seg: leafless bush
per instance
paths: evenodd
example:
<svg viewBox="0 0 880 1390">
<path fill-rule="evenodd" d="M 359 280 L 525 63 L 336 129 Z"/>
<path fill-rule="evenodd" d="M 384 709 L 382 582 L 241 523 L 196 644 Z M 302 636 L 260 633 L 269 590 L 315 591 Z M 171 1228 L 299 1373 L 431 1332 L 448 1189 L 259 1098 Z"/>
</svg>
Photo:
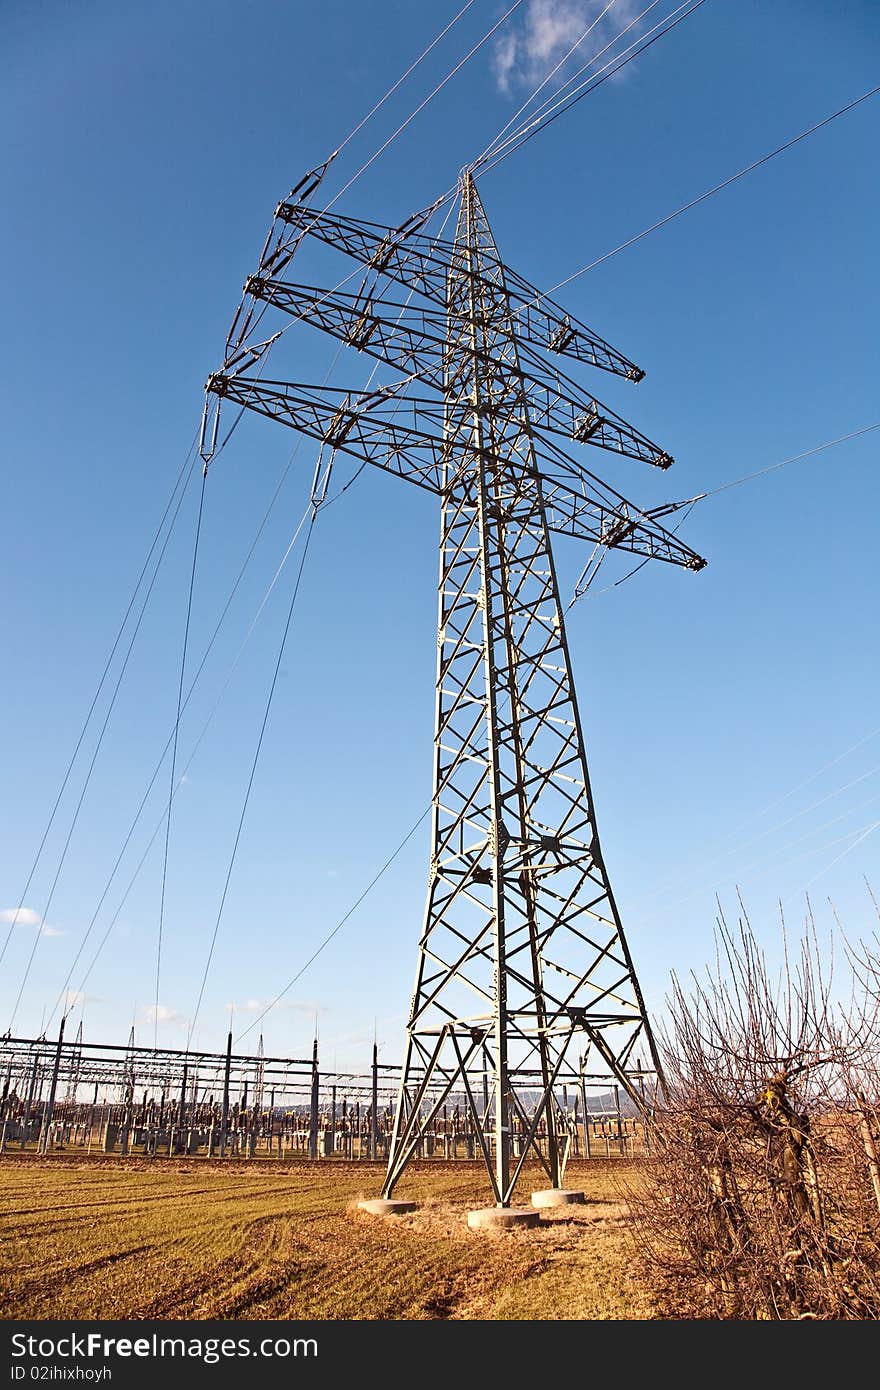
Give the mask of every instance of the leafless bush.
<svg viewBox="0 0 880 1390">
<path fill-rule="evenodd" d="M 665 1102 L 655 1118 L 655 1139 L 636 1213 L 639 1235 L 666 1290 L 671 1315 L 749 1319 L 874 1318 L 880 1315 L 880 1167 L 878 1135 L 880 1112 L 880 955 L 875 944 L 843 949 L 845 993 L 835 978 L 829 951 L 822 952 L 811 916 L 793 959 L 787 952 L 778 980 L 773 978 L 744 911 L 735 930 L 719 917 L 716 961 L 703 980 L 674 981 L 666 1032 L 661 1041 L 666 1077 Z"/>
</svg>

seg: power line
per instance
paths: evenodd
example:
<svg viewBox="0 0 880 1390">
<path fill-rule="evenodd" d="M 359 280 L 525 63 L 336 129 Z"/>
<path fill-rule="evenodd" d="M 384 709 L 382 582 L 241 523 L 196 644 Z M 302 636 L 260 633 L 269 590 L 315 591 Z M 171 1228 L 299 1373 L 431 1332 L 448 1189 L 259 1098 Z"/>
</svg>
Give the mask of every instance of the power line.
<svg viewBox="0 0 880 1390">
<path fill-rule="evenodd" d="M 697 504 L 730 489 L 769 474 L 793 463 L 813 456 L 826 450 L 880 429 L 879 421 L 822 444 L 723 484 L 709 491 L 699 494 L 677 505 L 686 509 L 679 522 L 671 530 L 674 535 L 686 521 Z M 570 610 L 578 600 L 588 595 L 595 598 L 609 592 L 636 575 L 648 561 L 643 560 L 614 582 L 590 594 L 590 584 L 581 589 L 577 585 L 566 611 Z M 599 572 L 597 567 L 592 578 Z"/>
<path fill-rule="evenodd" d="M 507 133 L 519 118 L 535 100 L 540 91 L 552 80 L 572 55 L 581 45 L 615 4 L 618 0 L 609 0 L 604 8 L 538 85 L 527 99 L 507 122 L 489 144 L 480 157 L 480 161 L 490 152 Z M 591 64 L 600 55 L 592 55 Z M 654 0 L 655 5 L 661 0 Z"/>
<path fill-rule="evenodd" d="M 441 81 L 394 132 L 348 181 L 323 211 L 327 211 L 375 161 L 421 112 L 429 103 L 484 45 L 522 4 L 525 0 L 515 0 L 501 17 L 448 73 Z"/>
<path fill-rule="evenodd" d="M 411 122 L 460 70 L 469 60 L 498 30 L 501 26 L 522 4 L 524 0 L 515 0 L 515 2 L 467 53 L 447 74 L 442 80 L 397 129 L 361 167 L 344 186 L 324 211 L 334 204 L 352 185 L 407 127 Z M 454 25 L 466 12 L 475 0 L 469 0 L 462 8 L 420 55 L 386 94 L 354 128 L 345 139 L 339 149 L 341 150 L 379 109 L 400 86 L 403 82 Z M 162 933 L 164 914 L 164 904 L 167 868 L 168 840 L 170 829 L 171 798 L 173 794 L 174 768 L 172 764 L 172 774 L 168 814 L 169 818 L 168 829 L 166 836 L 165 864 L 163 868 L 162 895 L 160 906 L 160 916 L 157 952 L 157 995 L 156 1006 L 158 1010 L 158 993 L 161 956 Z M 11 924 L 3 950 L 5 950 L 21 910 L 36 864 L 35 864 L 20 904 Z M 228 441 L 240 420 L 242 412 L 239 412 L 220 447 L 221 451 Z M 176 745 L 179 722 L 180 710 L 178 710 L 178 722 L 175 726 L 173 764 L 176 757 Z M 56 811 L 54 809 L 45 833 L 40 849 L 41 851 Z M 354 277 L 355 271 L 341 283 L 345 283 Z M 265 305 L 256 322 L 258 322 L 265 310 Z M 37 944 L 35 940 L 34 949 L 31 954 L 31 961 Z M 62 789 L 62 794 L 67 781 L 66 777 Z M 316 213 L 316 220 L 322 214 Z M 2 952 L 0 952 L 0 959 L 2 959 Z M 25 972 L 25 981 L 28 972 Z M 189 620 L 188 612 L 187 625 Z M 190 593 L 190 603 L 192 595 Z M 59 793 L 59 802 L 61 794 Z"/>
<path fill-rule="evenodd" d="M 25 886 L 0 952 L 0 962 L 2 962 L 11 937 L 23 908 L 49 834 L 101 693 L 139 591 L 179 487 L 195 452 L 198 436 L 197 431 L 181 467 L 130 598 L 81 729 L 29 872 Z"/>
<path fill-rule="evenodd" d="M 701 891 L 717 893 L 728 884 L 738 884 L 758 878 L 777 867 L 781 868 L 801 858 L 806 852 L 815 856 L 858 835 L 863 827 L 858 827 L 808 850 L 798 848 L 830 827 L 849 819 L 868 806 L 875 805 L 880 797 L 874 796 L 856 806 L 851 806 L 844 812 L 806 831 L 795 839 L 768 852 L 766 848 L 748 864 L 733 871 L 720 884 L 717 880 L 710 886 L 707 881 L 705 889 L 689 896 L 697 896 Z M 670 905 L 672 910 L 680 903 L 690 899 L 686 897 Z"/>
<path fill-rule="evenodd" d="M 664 217 L 650 226 L 554 285 L 546 293 L 551 294 L 642 240 L 650 234 L 668 224 L 687 211 L 697 206 L 791 148 L 877 94 L 880 90 L 878 85 L 778 147 Z"/>
<path fill-rule="evenodd" d="M 563 115 L 587 95 L 603 84 L 652 45 L 671 31 L 700 8 L 707 0 L 691 0 L 691 4 L 684 3 L 640 39 L 578 88 L 560 101 L 556 108 L 551 107 L 545 115 L 538 117 L 515 132 L 494 153 L 475 177 L 481 177 L 538 134 L 559 117 Z"/>
<path fill-rule="evenodd" d="M 298 440 L 241 566 L 193 677 L 183 703 L 181 714 L 186 710 L 261 536 L 298 452 L 302 440 Z M 174 728 L 169 734 L 91 919 L 71 965 L 61 992 L 46 1026 L 50 1026 L 58 1007 L 61 997 L 68 986 L 119 868 L 173 740 Z M 246 645 L 308 514 L 305 512 L 260 604 L 230 669 L 226 681 L 206 723 L 203 727 L 184 770 L 184 775 L 189 768 L 232 677 Z M 164 811 L 147 846 L 151 847 L 165 819 Z M 133 879 L 125 896 L 133 884 Z"/>
<path fill-rule="evenodd" d="M 598 562 L 595 566 L 592 577 L 587 584 L 581 587 L 586 571 L 583 571 L 565 611 L 567 612 L 581 599 L 586 596 L 597 597 L 610 591 L 626 582 L 642 570 L 648 562 L 648 557 L 642 560 L 617 580 L 590 595 L 590 588 L 592 583 L 599 571 L 599 567 L 607 555 L 607 549 L 602 551 Z M 670 530 L 670 534 L 675 535 L 686 522 L 692 511 L 697 499 L 693 499 L 689 504 L 684 504 L 686 508 L 678 522 Z"/>
<path fill-rule="evenodd" d="M 34 961 L 42 930 L 42 925 L 49 913 L 72 838 L 90 784 L 91 778 L 136 640 L 140 630 L 186 491 L 185 485 L 180 494 L 174 513 L 157 560 L 112 694 L 67 835 L 33 946 L 27 961 L 9 1025 L 11 1031 Z"/>
<path fill-rule="evenodd" d="M 750 815 L 746 821 L 739 822 L 728 834 L 726 848 L 717 851 L 707 859 L 703 859 L 703 867 L 716 865 L 733 853 L 738 853 L 744 846 L 740 845 L 730 849 L 730 839 L 752 826 L 754 822 L 775 809 L 860 748 L 880 735 L 880 725 L 796 783 L 787 791 Z M 648 894 L 638 898 L 637 902 L 650 903 L 675 890 L 679 880 L 673 879 L 654 887 Z M 772 834 L 791 822 L 789 820 L 762 833 Z M 827 797 L 805 809 L 804 815 L 813 810 L 825 800 L 833 798 Z M 865 778 L 858 778 L 838 790 L 841 793 Z M 746 844 L 754 844 L 763 836 L 759 834 Z"/>
<path fill-rule="evenodd" d="M 379 147 L 322 209 L 316 210 L 312 221 L 299 235 L 303 235 L 334 207 L 339 200 L 380 156 L 403 132 L 430 102 L 483 46 L 521 5 L 525 0 L 515 0 L 515 2 L 433 89 L 429 94 Z M 466 4 L 453 21 L 412 66 L 373 110 L 377 110 L 421 60 L 470 6 Z M 252 334 L 263 318 L 269 306 L 267 300 L 258 311 L 248 331 Z M 332 161 L 373 112 L 360 122 L 337 150 L 329 157 Z M 240 421 L 244 410 L 239 410 L 221 448 L 225 445 Z M 327 294 L 332 294 L 343 286 L 358 273 L 355 269 Z M 440 202 L 447 200 L 445 196 Z"/>
<path fill-rule="evenodd" d="M 859 844 L 880 822 L 876 821 L 866 827 L 862 826 L 826 841 L 817 847 L 801 849 L 792 854 L 786 852 L 803 843 L 817 832 L 813 831 L 775 852 L 770 858 L 756 861 L 722 885 L 713 887 L 712 891 L 716 900 L 724 888 L 730 887 L 740 891 L 745 883 L 753 884 L 765 878 L 767 874 L 789 866 L 808 856 L 813 859 L 839 845 L 850 842 L 846 850 L 816 875 L 802 888 L 784 900 L 789 902 L 807 890 L 812 883 Z"/>
<path fill-rule="evenodd" d="M 177 697 L 176 715 L 173 736 L 173 743 L 161 885 L 160 905 L 158 926 L 155 992 L 154 1046 L 157 1047 L 161 957 L 172 806 L 185 673 L 197 561 L 202 522 L 207 472 L 203 468 L 188 594 Z"/>
<path fill-rule="evenodd" d="M 204 971 L 194 1012 L 187 1034 L 187 1049 L 197 1021 L 212 960 L 233 871 L 251 793 L 283 657 L 298 595 L 319 506 L 312 504 L 310 524 L 307 531 L 302 554 L 292 593 L 254 755 L 233 845 Z"/>
<path fill-rule="evenodd" d="M 311 501 L 303 514 L 263 595 L 254 616 L 233 660 L 222 687 L 191 751 L 175 790 L 175 795 L 194 760 L 233 676 L 258 621 L 312 509 Z M 141 801 L 85 934 L 46 1026 L 51 1025 L 60 1001 L 70 984 L 76 964 L 92 931 L 146 803 L 173 738 L 172 729 Z M 194 677 L 183 705 L 183 711 L 187 708 L 189 701 L 250 558 L 300 446 L 298 441 L 243 564 Z M 84 975 L 77 992 L 82 993 L 165 820 L 163 812 Z M 335 496 L 322 503 L 323 508 L 340 498 L 356 481 L 359 471 Z"/>
<path fill-rule="evenodd" d="M 253 631 L 311 511 L 311 502 L 300 520 L 232 662 L 220 691 L 194 744 L 175 789 L 175 796 L 194 760 L 230 684 Z M 100 943 L 79 986 L 79 993 L 83 990 L 117 921 L 164 822 L 165 815 L 163 811 Z M 170 734 L 150 783 L 143 797 L 86 933 L 86 939 L 90 934 L 143 810 L 171 742 Z M 69 985 L 80 951 L 74 961 L 63 989 Z M 197 673 L 184 704 L 185 708 L 201 669 Z"/>
<path fill-rule="evenodd" d="M 755 814 L 759 817 L 774 809 L 790 797 L 798 792 L 857 750 L 880 735 L 880 725 L 872 731 L 862 737 L 842 752 L 824 764 L 817 770 L 802 780 L 781 797 L 775 799 Z"/>
<path fill-rule="evenodd" d="M 732 488 L 770 473 L 836 446 L 880 429 L 880 422 L 876 422 L 833 440 L 824 443 L 791 457 L 721 485 L 696 497 L 694 501 L 701 501 L 717 495 Z"/>
<path fill-rule="evenodd" d="M 880 764 L 854 778 L 841 787 L 835 789 L 792 815 L 745 841 L 721 852 L 705 863 L 717 864 L 752 847 L 827 803 L 880 772 Z M 714 884 L 707 880 L 700 886 L 693 888 L 683 896 L 676 898 L 670 903 L 665 904 L 663 911 L 675 910 L 716 886 L 717 878 Z M 644 904 L 655 902 L 666 895 L 675 884 L 649 893 L 639 900 Z"/>
<path fill-rule="evenodd" d="M 238 1037 L 243 1037 L 262 1021 L 267 1015 L 286 995 L 330 943 L 365 899 L 399 855 L 432 809 L 432 802 L 422 813 L 398 845 L 354 903 L 319 945 L 302 967 L 266 1007 Z"/>
<path fill-rule="evenodd" d="M 302 437 L 296 442 L 243 561 L 189 687 L 180 712 L 185 712 L 263 532 L 301 447 Z M 49 1018 L 50 1024 L 90 936 L 162 766 L 175 734 L 176 722 L 156 763 L 154 770 L 70 968 L 62 990 Z M 266 590 L 230 668 L 227 678 L 190 755 L 185 771 L 189 768 L 213 718 L 259 618 L 309 514 L 310 505 L 304 513 Z M 147 849 L 100 944 L 87 973 L 92 970 L 162 824 L 164 813 L 148 844 Z M 340 343 L 325 376 L 325 383 L 329 378 L 343 349 Z"/>
<path fill-rule="evenodd" d="M 454 17 L 437 35 L 385 94 L 352 129 L 338 147 L 337 153 L 341 153 L 349 143 L 400 87 L 404 82 L 472 6 L 476 0 L 468 0 Z"/>
<path fill-rule="evenodd" d="M 540 119 L 541 115 L 550 110 L 568 88 L 573 88 L 581 75 L 592 67 L 632 29 L 640 23 L 662 0 L 654 0 L 609 40 L 602 49 L 595 53 L 548 97 L 541 104 L 507 139 L 503 138 L 519 118 L 535 100 L 539 92 L 547 85 L 617 1 L 611 0 L 577 40 L 488 145 L 471 167 L 475 169 L 509 143 L 517 139 L 518 135 Z"/>
<path fill-rule="evenodd" d="M 806 893 L 811 886 L 821 877 L 828 872 L 880 827 L 880 819 L 865 828 L 856 840 L 809 880 L 800 891 Z"/>
</svg>

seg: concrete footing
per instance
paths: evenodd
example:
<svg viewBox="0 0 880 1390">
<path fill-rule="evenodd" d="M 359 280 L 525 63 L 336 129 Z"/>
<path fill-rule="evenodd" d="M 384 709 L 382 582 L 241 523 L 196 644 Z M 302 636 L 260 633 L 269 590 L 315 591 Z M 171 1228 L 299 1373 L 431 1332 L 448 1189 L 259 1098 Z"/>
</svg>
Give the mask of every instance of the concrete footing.
<svg viewBox="0 0 880 1390">
<path fill-rule="evenodd" d="M 359 1209 L 375 1216 L 390 1216 L 407 1214 L 417 1210 L 417 1204 L 413 1201 L 382 1199 L 360 1200 L 357 1205 Z"/>
<path fill-rule="evenodd" d="M 519 1229 L 533 1227 L 540 1224 L 540 1213 L 533 1209 L 491 1207 L 469 1211 L 467 1217 L 468 1228 L 476 1230 L 481 1229 L 498 1230 Z"/>
<path fill-rule="evenodd" d="M 531 1197 L 532 1205 L 536 1208 L 545 1208 L 558 1207 L 585 1203 L 585 1196 L 584 1191 L 553 1188 L 532 1192 Z"/>
</svg>

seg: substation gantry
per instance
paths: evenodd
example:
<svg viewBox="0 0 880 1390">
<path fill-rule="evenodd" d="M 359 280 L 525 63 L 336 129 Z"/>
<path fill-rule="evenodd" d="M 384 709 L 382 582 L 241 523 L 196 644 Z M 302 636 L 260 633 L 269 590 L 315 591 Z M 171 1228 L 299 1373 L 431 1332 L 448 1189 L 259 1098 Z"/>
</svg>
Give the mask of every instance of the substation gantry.
<svg viewBox="0 0 880 1390">
<path fill-rule="evenodd" d="M 581 1077 L 588 1055 L 643 1108 L 645 1072 L 660 1078 L 660 1064 L 635 969 L 601 852 L 550 533 L 589 542 L 596 555 L 609 548 L 699 571 L 706 562 L 658 521 L 675 505 L 644 511 L 602 481 L 570 452 L 572 444 L 594 446 L 666 470 L 672 457 L 561 371 L 555 360 L 566 359 L 637 382 L 645 375 L 636 365 L 502 262 L 472 175 L 463 173 L 454 239 L 425 233 L 436 204 L 395 228 L 324 211 L 307 203 L 326 172 L 326 163 L 304 179 L 278 207 L 256 274 L 248 279 L 228 338 L 223 366 L 208 379 L 201 451 L 206 470 L 216 448 L 220 402 L 225 400 L 290 426 L 328 449 L 374 465 L 439 497 L 441 519 L 432 853 L 404 1062 L 383 1195 L 390 1195 L 448 1095 L 465 1095 L 497 1207 L 507 1207 L 529 1152 L 542 1162 L 551 1188 L 559 1188 L 565 1159 L 557 1091 Z M 263 378 L 267 352 L 279 334 L 255 344 L 256 328 L 269 306 L 392 367 L 396 380 L 361 392 Z M 293 283 L 288 272 L 297 249 L 310 237 L 364 267 L 357 293 Z"/>
</svg>

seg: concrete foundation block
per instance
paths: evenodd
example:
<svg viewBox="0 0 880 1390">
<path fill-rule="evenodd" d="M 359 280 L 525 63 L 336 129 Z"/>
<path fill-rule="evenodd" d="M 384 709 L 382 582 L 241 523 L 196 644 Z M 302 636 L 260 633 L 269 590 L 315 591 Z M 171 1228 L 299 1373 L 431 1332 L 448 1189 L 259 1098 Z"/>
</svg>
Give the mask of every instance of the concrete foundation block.
<svg viewBox="0 0 880 1390">
<path fill-rule="evenodd" d="M 469 1211 L 467 1217 L 468 1228 L 475 1230 L 505 1230 L 530 1228 L 540 1224 L 540 1213 L 534 1209 L 491 1207 Z"/>
<path fill-rule="evenodd" d="M 572 1205 L 581 1205 L 585 1203 L 585 1196 L 584 1191 L 553 1188 L 533 1192 L 530 1197 L 534 1208 L 551 1208 Z"/>
<path fill-rule="evenodd" d="M 358 1202 L 358 1208 L 372 1215 L 381 1216 L 390 1216 L 408 1214 L 414 1212 L 417 1208 L 417 1204 L 412 1201 L 385 1199 L 367 1199 Z"/>
</svg>

